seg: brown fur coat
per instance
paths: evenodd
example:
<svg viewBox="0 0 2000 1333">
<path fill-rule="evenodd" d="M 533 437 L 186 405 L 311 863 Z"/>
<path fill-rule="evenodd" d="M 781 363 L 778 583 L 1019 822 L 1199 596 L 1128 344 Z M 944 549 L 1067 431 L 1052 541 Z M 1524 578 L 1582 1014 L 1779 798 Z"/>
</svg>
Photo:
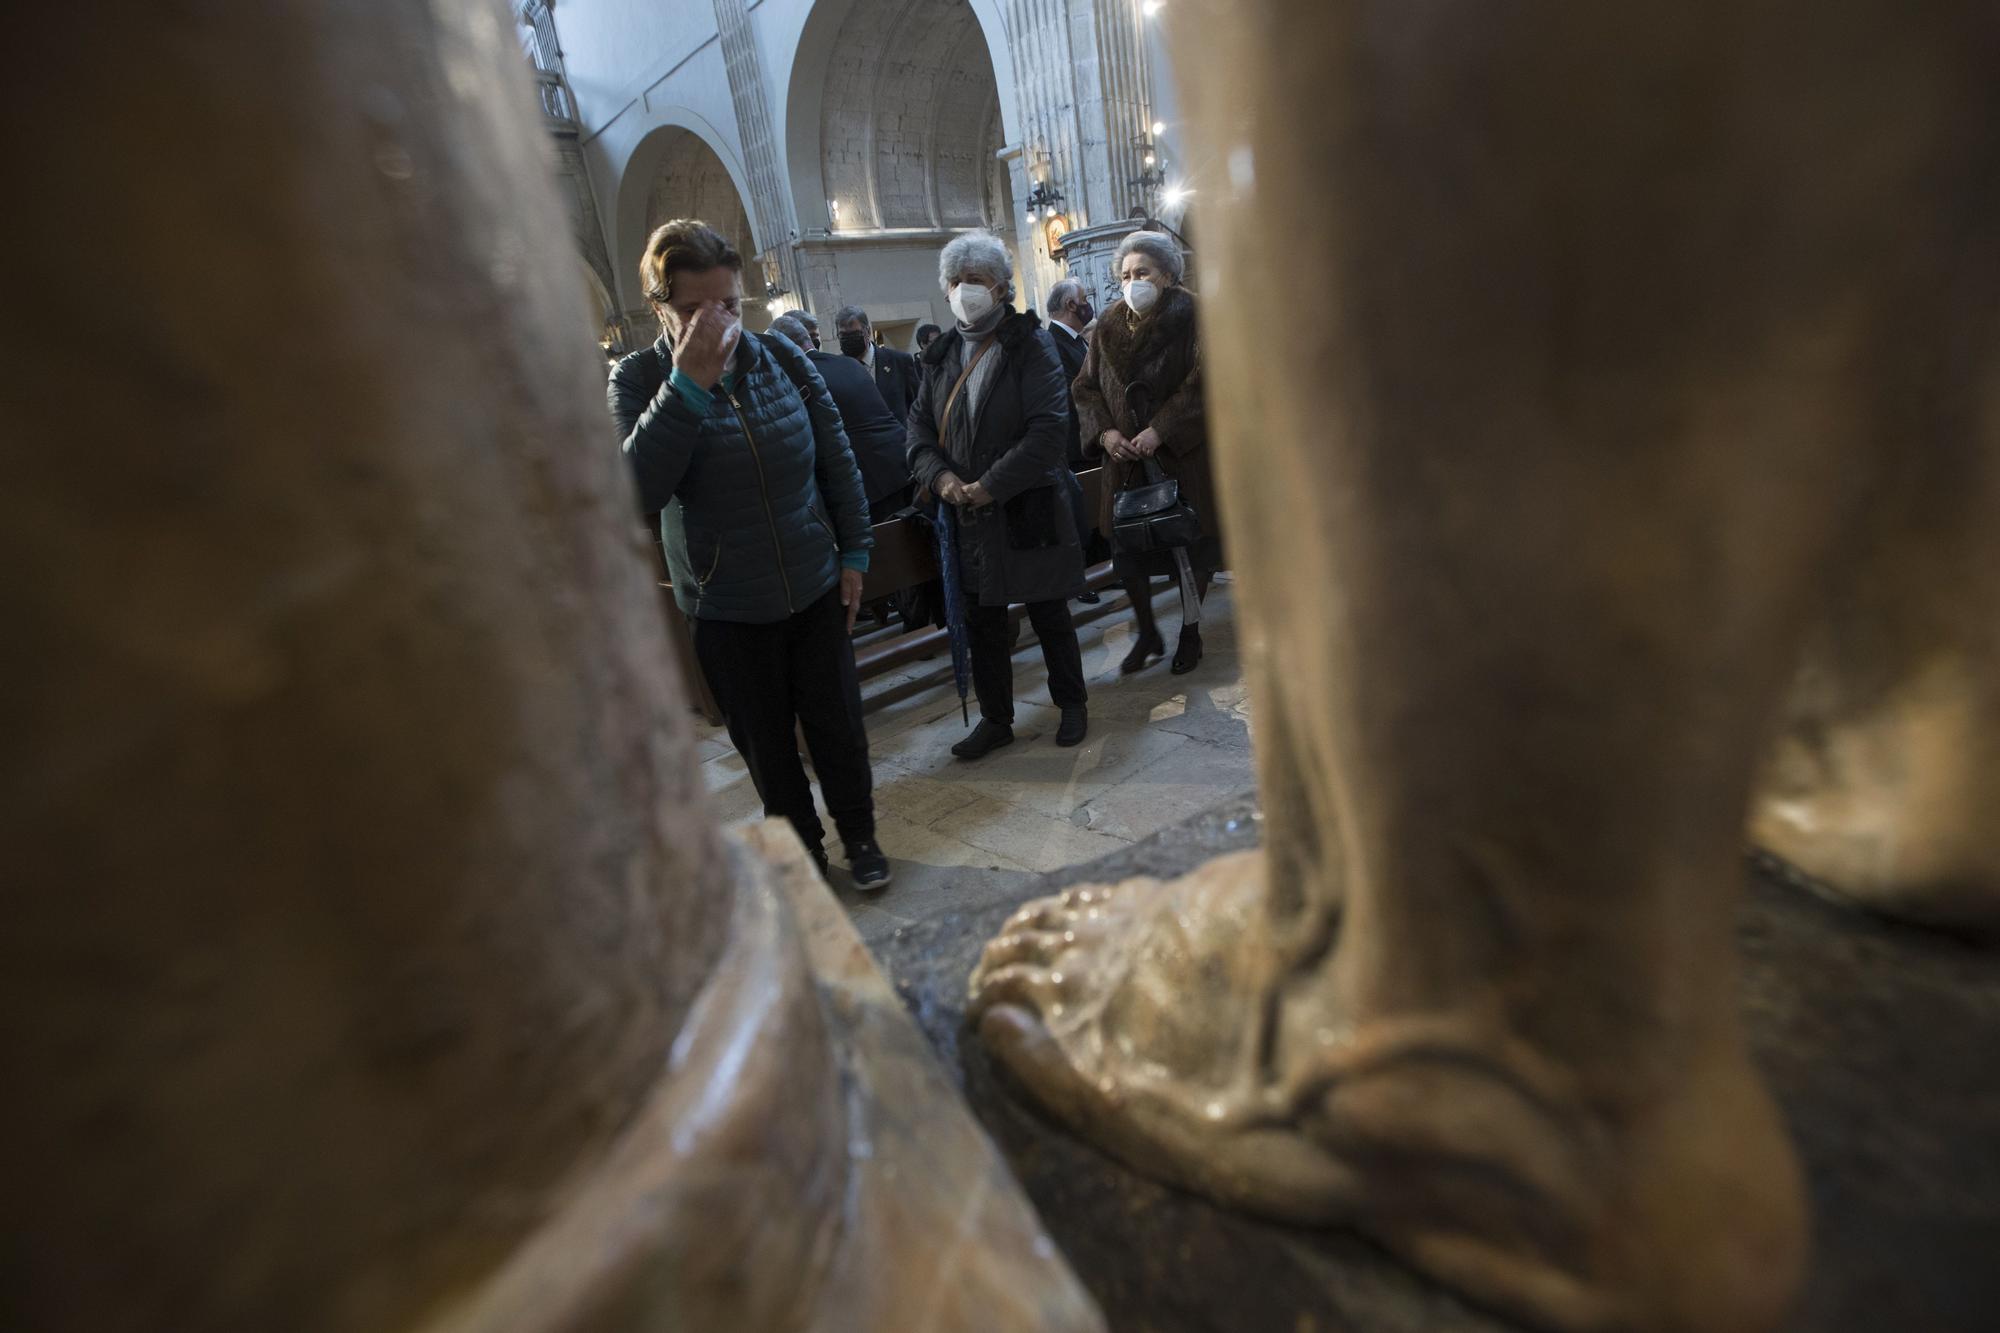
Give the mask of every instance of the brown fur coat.
<svg viewBox="0 0 2000 1333">
<path fill-rule="evenodd" d="M 1136 318 L 1122 300 L 1107 308 L 1096 326 L 1085 362 L 1072 387 L 1084 450 L 1090 456 L 1104 459 L 1104 477 L 1097 517 L 1098 528 L 1109 538 L 1112 495 L 1125 487 L 1143 481 L 1143 465 L 1113 461 L 1103 453 L 1102 435 L 1113 428 L 1134 439 L 1143 427 L 1127 394 L 1137 384 L 1153 406 L 1150 424 L 1163 442 L 1155 460 L 1167 475 L 1179 481 L 1183 497 L 1192 504 L 1209 534 L 1220 533 L 1220 518 L 1211 472 L 1202 383 L 1195 297 L 1181 286 L 1168 289 L 1147 317 Z"/>
</svg>

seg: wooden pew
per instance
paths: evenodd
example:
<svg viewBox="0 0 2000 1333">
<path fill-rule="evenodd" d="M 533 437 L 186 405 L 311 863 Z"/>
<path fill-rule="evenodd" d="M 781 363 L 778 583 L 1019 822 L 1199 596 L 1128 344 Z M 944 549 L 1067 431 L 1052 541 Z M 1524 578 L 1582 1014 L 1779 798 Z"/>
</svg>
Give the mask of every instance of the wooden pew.
<svg viewBox="0 0 2000 1333">
<path fill-rule="evenodd" d="M 908 519 L 895 519 L 873 526 L 874 545 L 863 589 L 864 602 L 876 601 L 939 578 L 934 534 L 926 524 Z M 856 652 L 857 672 L 864 681 L 895 671 L 910 663 L 949 649 L 947 631 L 933 628 L 890 638 Z M 669 636 L 703 717 L 713 725 L 721 725 L 720 713 L 696 662 L 689 623 L 671 600 L 671 585 L 663 573 L 661 587 L 667 591 Z M 1077 473 L 1084 492 L 1086 515 L 1096 515 L 1102 468 Z M 1122 596 L 1079 609 L 1076 621 L 1086 623 L 1126 607 Z M 1086 570 L 1087 587 L 1098 591 L 1116 582 L 1108 561 Z M 1018 606 L 1009 609 L 1016 625 L 1025 617 L 1025 608 Z"/>
</svg>

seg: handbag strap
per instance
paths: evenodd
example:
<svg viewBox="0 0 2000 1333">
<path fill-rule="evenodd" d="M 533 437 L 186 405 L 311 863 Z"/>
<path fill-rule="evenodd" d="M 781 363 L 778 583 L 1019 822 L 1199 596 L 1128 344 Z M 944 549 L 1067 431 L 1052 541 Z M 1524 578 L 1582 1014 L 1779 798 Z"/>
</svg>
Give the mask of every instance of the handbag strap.
<svg viewBox="0 0 2000 1333">
<path fill-rule="evenodd" d="M 951 412 L 956 400 L 976 367 L 997 342 L 997 335 L 988 339 L 971 359 L 952 388 L 937 422 L 937 427 L 941 441 L 946 432 Z"/>
</svg>

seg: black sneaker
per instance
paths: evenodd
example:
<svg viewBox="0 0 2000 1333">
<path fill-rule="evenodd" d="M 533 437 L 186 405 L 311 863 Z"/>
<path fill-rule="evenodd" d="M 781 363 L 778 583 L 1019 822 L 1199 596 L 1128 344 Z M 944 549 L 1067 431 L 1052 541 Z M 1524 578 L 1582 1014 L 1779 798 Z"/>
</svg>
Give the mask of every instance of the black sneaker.
<svg viewBox="0 0 2000 1333">
<path fill-rule="evenodd" d="M 968 736 L 952 747 L 952 753 L 963 760 L 978 760 L 995 750 L 1011 743 L 1015 737 L 1010 726 L 983 719 Z"/>
<path fill-rule="evenodd" d="M 1096 605 L 1101 603 L 1101 596 L 1096 591 L 1088 589 L 1074 599 L 1079 603 L 1085 605 Z"/>
<path fill-rule="evenodd" d="M 893 875 L 888 860 L 875 841 L 871 840 L 850 844 L 846 848 L 850 874 L 856 886 L 864 891 L 877 891 L 886 887 L 892 882 Z"/>
<path fill-rule="evenodd" d="M 1072 747 L 1081 743 L 1087 735 L 1088 727 L 1086 706 L 1076 705 L 1061 708 L 1060 721 L 1055 736 L 1055 743 L 1060 747 Z"/>
</svg>

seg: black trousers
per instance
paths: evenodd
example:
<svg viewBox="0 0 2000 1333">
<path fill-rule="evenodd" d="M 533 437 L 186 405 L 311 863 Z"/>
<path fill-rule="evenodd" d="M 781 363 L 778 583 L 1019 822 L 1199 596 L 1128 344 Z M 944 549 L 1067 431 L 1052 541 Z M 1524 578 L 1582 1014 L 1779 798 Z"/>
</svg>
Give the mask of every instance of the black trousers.
<svg viewBox="0 0 2000 1333">
<path fill-rule="evenodd" d="M 852 645 L 837 588 L 782 622 L 763 626 L 705 619 L 693 621 L 694 645 L 700 668 L 722 712 L 730 738 L 746 764 L 767 816 L 787 818 L 809 849 L 823 847 L 824 833 L 797 747 L 795 728 L 802 731 L 828 807 L 844 844 L 874 839 L 871 769 Z"/>
<path fill-rule="evenodd" d="M 973 680 L 982 718 L 1004 725 L 1013 724 L 1012 635 L 1007 608 L 972 605 L 966 611 Z M 1060 708 L 1085 704 L 1087 696 L 1080 646 L 1067 600 L 1028 603 L 1027 614 L 1041 643 L 1052 701 Z"/>
</svg>

